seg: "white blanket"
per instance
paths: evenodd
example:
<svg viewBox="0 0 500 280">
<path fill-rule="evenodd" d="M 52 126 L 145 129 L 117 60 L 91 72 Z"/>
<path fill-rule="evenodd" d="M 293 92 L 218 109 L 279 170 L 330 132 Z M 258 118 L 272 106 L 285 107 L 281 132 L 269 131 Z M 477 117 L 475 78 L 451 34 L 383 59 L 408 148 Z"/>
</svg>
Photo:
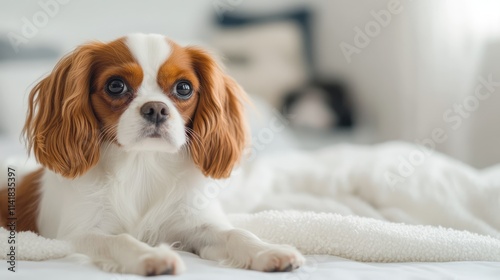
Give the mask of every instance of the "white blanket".
<svg viewBox="0 0 500 280">
<path fill-rule="evenodd" d="M 264 239 L 277 243 L 295 244 L 304 254 L 330 254 L 361 261 L 385 262 L 434 261 L 500 261 L 500 167 L 481 172 L 439 154 L 428 155 L 412 145 L 392 143 L 382 145 L 371 147 L 337 146 L 313 153 L 297 153 L 260 159 L 249 162 L 231 179 L 221 183 L 207 193 L 202 190 L 193 202 L 220 198 L 227 212 L 247 213 L 230 215 L 231 220 L 236 226 L 247 229 Z M 61 241 L 47 240 L 29 233 L 19 233 L 17 259 L 38 260 L 62 257 L 71 253 L 71 246 Z M 7 242 L 0 242 L 0 256 L 4 259 L 8 251 Z M 8 231 L 0 230 L 0 240 L 7 240 Z M 248 214 L 270 209 L 281 210 Z M 420 152 L 422 160 L 417 160 Z M 197 208 L 203 205 L 193 204 Z"/>
<path fill-rule="evenodd" d="M 315 152 L 296 152 L 258 159 L 248 163 L 226 187 L 222 185 L 219 197 L 227 211 L 231 213 L 245 213 L 266 210 L 297 210 L 334 213 L 359 216 L 395 222 L 418 225 L 435 225 L 473 232 L 500 238 L 500 165 L 492 167 L 488 170 L 480 171 L 436 152 L 422 151 L 420 147 L 410 144 L 394 142 L 372 146 L 337 145 Z"/>
</svg>

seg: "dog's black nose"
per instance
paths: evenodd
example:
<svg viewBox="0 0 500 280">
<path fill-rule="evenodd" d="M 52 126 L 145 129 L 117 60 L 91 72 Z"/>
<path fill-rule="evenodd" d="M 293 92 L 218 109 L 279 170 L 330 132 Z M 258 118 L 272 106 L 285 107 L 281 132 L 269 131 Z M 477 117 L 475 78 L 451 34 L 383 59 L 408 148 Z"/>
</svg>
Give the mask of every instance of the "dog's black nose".
<svg viewBox="0 0 500 280">
<path fill-rule="evenodd" d="M 166 104 L 162 102 L 146 102 L 141 108 L 141 113 L 144 118 L 145 119 L 150 122 L 157 125 L 162 123 L 165 122 L 168 117 L 169 113 L 168 108 Z"/>
</svg>

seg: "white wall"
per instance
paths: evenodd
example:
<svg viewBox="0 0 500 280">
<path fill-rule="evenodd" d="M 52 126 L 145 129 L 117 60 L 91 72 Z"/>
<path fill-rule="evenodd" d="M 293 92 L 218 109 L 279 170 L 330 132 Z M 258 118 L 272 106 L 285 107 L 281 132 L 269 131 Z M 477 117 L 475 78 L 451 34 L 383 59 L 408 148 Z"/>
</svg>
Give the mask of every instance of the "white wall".
<svg viewBox="0 0 500 280">
<path fill-rule="evenodd" d="M 30 42 L 56 42 L 62 46 L 63 51 L 69 50 L 85 41 L 96 40 L 111 40 L 128 33 L 136 32 L 151 33 L 162 33 L 182 41 L 196 41 L 203 36 L 203 28 L 210 20 L 210 12 L 214 8 L 211 1 L 196 0 L 184 1 L 128 1 L 112 0 L 108 1 L 90 0 L 63 0 L 69 3 L 60 6 L 59 12 L 53 17 L 49 21 Z M 43 10 L 37 1 L 20 1 L 4 0 L 0 14 L 0 31 L 11 31 L 20 33 L 23 24 L 22 17 L 30 19 L 38 12 Z M 50 0 L 40 0 L 40 2 L 47 2 Z"/>
</svg>

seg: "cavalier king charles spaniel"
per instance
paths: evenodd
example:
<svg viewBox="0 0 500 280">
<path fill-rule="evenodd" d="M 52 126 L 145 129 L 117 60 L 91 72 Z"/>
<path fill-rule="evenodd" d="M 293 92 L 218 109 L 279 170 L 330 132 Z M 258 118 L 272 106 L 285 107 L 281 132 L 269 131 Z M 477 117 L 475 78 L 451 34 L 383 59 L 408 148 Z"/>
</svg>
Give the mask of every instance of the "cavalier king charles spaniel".
<svg viewBox="0 0 500 280">
<path fill-rule="evenodd" d="M 218 261 L 228 266 L 268 272 L 293 270 L 304 263 L 304 258 L 294 247 L 267 243 L 248 231 L 235 228 L 229 223 L 218 202 L 214 201 L 202 211 L 188 205 L 196 188 L 208 184 L 211 180 L 227 178 L 241 157 L 246 144 L 246 131 L 242 103 L 246 96 L 241 87 L 223 71 L 216 61 L 206 52 L 196 47 L 181 46 L 161 35 L 151 34 L 132 34 L 108 43 L 95 42 L 80 46 L 60 61 L 51 73 L 34 87 L 29 96 L 29 107 L 24 132 L 29 148 L 43 168 L 26 176 L 16 190 L 17 231 L 30 230 L 49 238 L 68 240 L 77 252 L 89 256 L 94 263 L 106 271 L 144 275 L 179 274 L 186 268 L 176 249 L 193 252 L 206 259 Z M 0 195 L 2 223 L 6 225 L 8 195 L 5 189 Z"/>
</svg>

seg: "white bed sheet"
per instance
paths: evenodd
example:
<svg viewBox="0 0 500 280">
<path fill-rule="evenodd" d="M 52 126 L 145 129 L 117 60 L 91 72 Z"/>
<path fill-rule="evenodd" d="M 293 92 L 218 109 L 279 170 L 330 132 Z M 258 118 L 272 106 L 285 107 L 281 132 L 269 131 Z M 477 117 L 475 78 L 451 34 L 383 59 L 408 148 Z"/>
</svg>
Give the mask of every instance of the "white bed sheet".
<svg viewBox="0 0 500 280">
<path fill-rule="evenodd" d="M 437 263 L 366 263 L 356 262 L 332 256 L 307 256 L 307 264 L 297 271 L 288 273 L 266 273 L 237 269 L 225 268 L 212 261 L 204 260 L 193 254 L 180 252 L 186 264 L 188 270 L 183 274 L 174 278 L 180 280 L 188 279 L 229 280 L 266 279 L 281 280 L 309 280 L 340 279 L 344 280 L 357 279 L 382 279 L 386 280 L 395 279 L 399 280 L 408 279 L 450 279 L 457 280 L 464 279 L 485 280 L 492 279 L 496 280 L 500 279 L 500 262 L 459 262 Z M 30 280 L 34 279 L 67 280 L 128 280 L 151 279 L 175 279 L 171 276 L 159 276 L 152 278 L 129 275 L 112 274 L 103 272 L 86 261 L 86 257 L 72 256 L 64 259 L 39 262 L 20 261 L 17 265 L 17 272 L 8 272 L 6 262 L 2 261 L 0 265 L 0 280 Z"/>
</svg>

